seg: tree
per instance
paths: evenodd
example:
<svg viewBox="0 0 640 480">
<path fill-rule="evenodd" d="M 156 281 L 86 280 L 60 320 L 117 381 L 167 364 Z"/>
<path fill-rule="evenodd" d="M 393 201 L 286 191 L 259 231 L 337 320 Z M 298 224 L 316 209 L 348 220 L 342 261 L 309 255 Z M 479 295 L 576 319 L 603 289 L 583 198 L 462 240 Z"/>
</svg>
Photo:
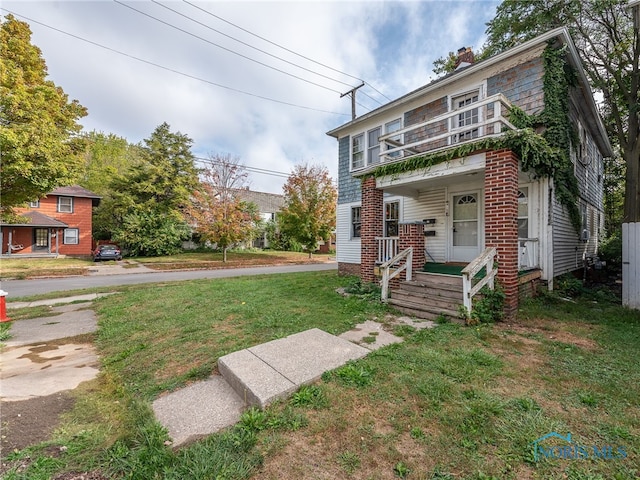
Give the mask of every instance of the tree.
<svg viewBox="0 0 640 480">
<path fill-rule="evenodd" d="M 198 170 L 195 166 L 191 148 L 192 140 L 184 134 L 171 132 L 169 124 L 163 123 L 156 128 L 149 138 L 144 140 L 141 150 L 141 161 L 133 165 L 122 175 L 116 175 L 109 184 L 110 192 L 103 200 L 96 213 L 96 238 L 116 238 L 122 246 L 137 254 L 156 256 L 178 251 L 180 247 L 180 241 L 185 238 L 188 230 L 185 213 L 194 191 L 199 187 Z M 162 244 L 158 239 L 164 239 Z"/>
<path fill-rule="evenodd" d="M 321 166 L 297 165 L 284 186 L 285 205 L 279 217 L 282 232 L 302 245 L 311 258 L 312 252 L 317 249 L 317 245 L 320 240 L 328 241 L 330 236 L 335 228 L 337 192 L 326 168 Z"/>
<path fill-rule="evenodd" d="M 85 188 L 100 195 L 108 195 L 110 191 L 110 179 L 124 175 L 132 165 L 139 165 L 142 161 L 142 146 L 131 144 L 124 138 L 115 135 L 93 131 L 84 135 L 86 146 L 84 154 L 84 169 L 78 183 Z"/>
<path fill-rule="evenodd" d="M 242 200 L 239 195 L 239 191 L 245 187 L 248 174 L 240 164 L 239 159 L 229 156 L 209 155 L 210 166 L 204 170 L 200 189 L 194 192 L 191 205 L 188 210 L 194 230 L 198 233 L 202 240 L 214 243 L 223 251 L 223 262 L 227 262 L 227 252 L 230 246 L 255 238 L 257 225 L 261 220 L 256 205 Z"/>
<path fill-rule="evenodd" d="M 70 185 L 77 179 L 82 167 L 83 140 L 77 135 L 82 127 L 76 122 L 87 114 L 86 109 L 75 100 L 70 101 L 62 89 L 46 79 L 47 68 L 39 48 L 31 43 L 31 31 L 28 25 L 8 15 L 0 26 L 0 150 L 2 154 L 1 177 L 1 200 L 0 213 L 7 219 L 13 214 L 13 207 L 38 199 L 59 186 Z"/>
<path fill-rule="evenodd" d="M 623 222 L 640 222 L 640 33 L 640 6 L 635 6 L 635 18 L 627 0 L 531 0 L 524 2 L 517 0 L 504 0 L 497 10 L 496 17 L 486 25 L 488 38 L 482 56 L 491 56 L 558 26 L 567 26 L 576 45 L 592 87 L 597 92 L 601 92 L 603 99 L 601 110 L 609 138 L 613 144 L 619 146 L 626 166 L 625 191 Z"/>
</svg>

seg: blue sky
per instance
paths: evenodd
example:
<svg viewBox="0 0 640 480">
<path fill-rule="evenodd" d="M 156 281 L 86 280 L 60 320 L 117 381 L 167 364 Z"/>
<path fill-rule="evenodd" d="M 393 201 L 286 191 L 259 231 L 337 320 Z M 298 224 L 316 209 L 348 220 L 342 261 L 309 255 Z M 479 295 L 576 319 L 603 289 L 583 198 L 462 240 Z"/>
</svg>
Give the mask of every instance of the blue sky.
<svg viewBox="0 0 640 480">
<path fill-rule="evenodd" d="M 2 1 L 2 15 L 12 12 L 31 26 L 32 40 L 42 51 L 51 80 L 89 109 L 89 115 L 80 121 L 86 129 L 116 134 L 136 143 L 147 137 L 163 121 L 194 140 L 193 153 L 202 158 L 214 154 L 232 154 L 248 167 L 289 174 L 296 163 L 325 164 L 334 179 L 337 175 L 337 142 L 324 133 L 350 120 L 350 98 L 339 96 L 363 80 L 367 83 L 358 93 L 358 115 L 421 86 L 433 79 L 433 60 L 463 46 L 482 47 L 486 22 L 493 18 L 498 1 L 298 1 L 294 2 L 242 1 L 89 1 Z M 249 177 L 251 189 L 280 194 L 285 177 L 253 172 Z"/>
</svg>

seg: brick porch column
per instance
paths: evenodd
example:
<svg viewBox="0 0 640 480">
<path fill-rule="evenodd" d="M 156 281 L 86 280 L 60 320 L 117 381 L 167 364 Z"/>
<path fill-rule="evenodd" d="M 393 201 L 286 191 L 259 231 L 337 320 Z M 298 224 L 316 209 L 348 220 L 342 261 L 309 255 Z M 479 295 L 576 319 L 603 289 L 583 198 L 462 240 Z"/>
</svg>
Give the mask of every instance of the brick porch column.
<svg viewBox="0 0 640 480">
<path fill-rule="evenodd" d="M 424 244 L 424 227 L 422 222 L 418 222 L 414 223 L 401 223 L 399 226 L 399 232 L 398 249 L 400 253 L 409 247 L 413 247 L 413 258 L 412 265 L 413 271 L 421 271 L 425 263 Z"/>
<path fill-rule="evenodd" d="M 486 247 L 495 247 L 497 251 L 498 271 L 498 277 L 506 295 L 505 304 L 505 319 L 514 319 L 517 313 L 518 303 L 518 229 L 517 225 L 518 199 L 518 157 L 508 149 L 486 152 L 486 162 L 484 186 L 485 190 L 485 241 Z"/>
<path fill-rule="evenodd" d="M 361 205 L 361 264 L 360 275 L 363 283 L 367 283 L 376 282 L 377 280 L 374 274 L 374 268 L 377 257 L 377 242 L 374 238 L 382 236 L 383 232 L 383 191 L 376 188 L 376 181 L 374 177 L 370 176 L 362 180 L 361 191 L 362 196 Z"/>
</svg>

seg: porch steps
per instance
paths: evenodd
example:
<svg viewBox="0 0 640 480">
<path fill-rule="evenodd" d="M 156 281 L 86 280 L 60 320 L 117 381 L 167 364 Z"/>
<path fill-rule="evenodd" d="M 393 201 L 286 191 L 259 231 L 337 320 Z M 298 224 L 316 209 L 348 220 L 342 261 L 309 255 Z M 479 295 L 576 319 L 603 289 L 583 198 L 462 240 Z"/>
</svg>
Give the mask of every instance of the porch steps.
<svg viewBox="0 0 640 480">
<path fill-rule="evenodd" d="M 450 320 L 459 320 L 459 307 L 462 303 L 462 276 L 429 273 L 423 272 L 416 272 L 412 281 L 402 281 L 399 286 L 391 289 L 391 293 L 388 303 L 398 310 L 408 315 L 430 320 L 434 320 L 443 315 Z"/>
</svg>

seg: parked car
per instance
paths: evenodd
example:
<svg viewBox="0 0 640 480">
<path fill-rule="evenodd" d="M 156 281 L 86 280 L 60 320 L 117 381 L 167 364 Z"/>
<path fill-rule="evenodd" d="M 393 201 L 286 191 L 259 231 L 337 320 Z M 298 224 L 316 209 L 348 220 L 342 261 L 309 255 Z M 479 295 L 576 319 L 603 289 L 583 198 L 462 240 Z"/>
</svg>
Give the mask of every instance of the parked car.
<svg viewBox="0 0 640 480">
<path fill-rule="evenodd" d="M 94 250 L 92 254 L 94 262 L 105 260 L 122 260 L 122 254 L 120 249 L 117 245 L 106 244 L 104 245 L 100 245 Z"/>
</svg>

